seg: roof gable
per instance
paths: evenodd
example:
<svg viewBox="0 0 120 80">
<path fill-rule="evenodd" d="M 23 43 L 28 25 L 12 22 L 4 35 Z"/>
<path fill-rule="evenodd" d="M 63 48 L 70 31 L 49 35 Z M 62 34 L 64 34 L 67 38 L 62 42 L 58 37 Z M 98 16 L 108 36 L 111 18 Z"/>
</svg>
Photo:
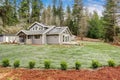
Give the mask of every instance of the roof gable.
<svg viewBox="0 0 120 80">
<path fill-rule="evenodd" d="M 19 31 L 16 35 L 20 35 L 18 34 L 23 33 L 26 35 L 37 35 L 42 34 L 46 31 L 45 30 L 37 31 L 30 31 L 23 30 Z"/>
<path fill-rule="evenodd" d="M 27 30 L 23 30 L 19 31 L 16 35 L 20 35 L 18 34 L 22 32 L 27 35 L 31 35 L 36 34 L 34 35 L 41 34 L 45 34 L 49 35 L 54 34 L 64 34 L 64 33 L 72 35 L 72 34 L 68 27 L 60 27 L 50 26 L 46 26 L 40 23 L 36 22 L 34 23 L 30 26 L 28 32 Z M 41 27 L 44 29 L 40 29 Z M 36 29 L 37 27 L 38 29 Z M 36 25 L 38 26 L 35 26 Z"/>
<path fill-rule="evenodd" d="M 56 27 L 51 30 L 46 33 L 50 35 L 51 34 L 61 34 L 66 31 L 71 35 L 72 35 L 72 34 L 69 29 L 68 27 Z"/>
<path fill-rule="evenodd" d="M 72 34 L 69 28 L 67 26 L 66 29 L 63 30 L 60 34 L 66 33 L 64 34 L 70 34 L 72 37 Z"/>
<path fill-rule="evenodd" d="M 29 26 L 28 30 L 29 28 L 29 30 L 36 25 L 38 26 L 45 27 L 46 27 L 46 26 L 38 22 L 34 22 L 31 26 Z"/>
</svg>

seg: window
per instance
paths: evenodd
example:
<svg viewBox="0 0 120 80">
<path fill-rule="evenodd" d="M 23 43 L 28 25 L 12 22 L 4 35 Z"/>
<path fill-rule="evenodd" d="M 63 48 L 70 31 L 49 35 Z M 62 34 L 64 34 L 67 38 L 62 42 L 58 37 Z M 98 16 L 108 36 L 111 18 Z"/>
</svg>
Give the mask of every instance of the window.
<svg viewBox="0 0 120 80">
<path fill-rule="evenodd" d="M 36 27 L 36 31 L 38 29 L 37 25 Z"/>
<path fill-rule="evenodd" d="M 34 35 L 35 39 L 40 39 L 40 35 L 35 35 L 35 37 Z"/>
<path fill-rule="evenodd" d="M 64 41 L 64 34 L 63 36 L 63 43 Z"/>
<path fill-rule="evenodd" d="M 69 40 L 69 36 L 67 36 L 67 43 Z"/>
<path fill-rule="evenodd" d="M 34 31 L 34 28 L 33 29 Z"/>
<path fill-rule="evenodd" d="M 39 28 L 39 30 L 42 30 L 42 28 Z"/>
<path fill-rule="evenodd" d="M 69 40 L 69 36 L 63 36 L 63 42 L 68 42 Z"/>
<path fill-rule="evenodd" d="M 31 37 L 32 36 L 28 35 L 28 39 L 31 39 Z"/>
</svg>

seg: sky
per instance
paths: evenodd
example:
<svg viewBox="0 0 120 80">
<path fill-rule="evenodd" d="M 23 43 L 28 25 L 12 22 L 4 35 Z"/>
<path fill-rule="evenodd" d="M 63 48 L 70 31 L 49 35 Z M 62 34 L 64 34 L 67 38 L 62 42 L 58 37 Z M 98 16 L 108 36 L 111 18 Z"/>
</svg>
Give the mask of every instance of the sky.
<svg viewBox="0 0 120 80">
<path fill-rule="evenodd" d="M 89 12 L 92 13 L 94 12 L 92 11 L 97 11 L 100 17 L 101 15 L 102 17 L 102 11 L 103 13 L 104 9 L 103 5 L 105 4 L 105 0 L 83 0 L 84 7 L 87 8 L 88 8 Z M 63 2 L 64 9 L 67 5 L 68 5 L 72 7 L 74 2 L 74 0 L 62 0 Z M 42 2 L 43 2 L 45 6 L 52 5 L 52 0 L 42 0 Z"/>
</svg>

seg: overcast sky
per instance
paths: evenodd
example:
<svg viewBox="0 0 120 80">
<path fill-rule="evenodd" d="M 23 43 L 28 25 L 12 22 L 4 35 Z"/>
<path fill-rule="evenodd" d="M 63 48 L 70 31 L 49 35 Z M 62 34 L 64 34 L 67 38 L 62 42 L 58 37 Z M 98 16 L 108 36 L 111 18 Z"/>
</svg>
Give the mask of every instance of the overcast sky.
<svg viewBox="0 0 120 80">
<path fill-rule="evenodd" d="M 89 11 L 89 12 L 93 13 L 94 10 L 98 12 L 99 16 L 102 16 L 102 13 L 104 9 L 103 7 L 105 3 L 105 0 L 83 0 L 84 6 L 85 7 L 87 7 Z M 72 7 L 74 2 L 74 0 L 62 0 L 63 2 L 64 9 L 67 5 L 68 5 Z M 45 6 L 52 5 L 52 0 L 42 0 Z"/>
</svg>

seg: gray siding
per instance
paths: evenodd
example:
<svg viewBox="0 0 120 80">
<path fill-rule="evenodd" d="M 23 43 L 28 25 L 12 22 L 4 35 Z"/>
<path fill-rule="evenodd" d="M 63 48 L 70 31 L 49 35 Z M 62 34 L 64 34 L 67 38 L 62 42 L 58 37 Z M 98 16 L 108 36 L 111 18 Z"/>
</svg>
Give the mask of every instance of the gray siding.
<svg viewBox="0 0 120 80">
<path fill-rule="evenodd" d="M 33 37 L 32 35 L 30 39 L 28 39 L 28 37 L 27 35 L 26 44 L 42 44 L 42 37 L 41 35 L 39 39 L 35 39 L 34 35 Z"/>
<path fill-rule="evenodd" d="M 50 44 L 59 44 L 59 35 L 51 35 L 47 36 L 47 43 Z"/>
<path fill-rule="evenodd" d="M 71 41 L 71 36 L 68 31 L 69 30 L 65 30 L 61 35 L 60 33 L 60 43 L 63 44 L 67 43 Z M 63 36 L 65 36 L 69 37 L 69 41 L 65 42 L 63 39 Z"/>
<path fill-rule="evenodd" d="M 26 39 L 26 43 L 28 44 L 32 44 L 32 39 Z"/>
<path fill-rule="evenodd" d="M 35 39 L 34 36 L 32 42 L 34 44 L 42 44 L 42 38 L 41 35 L 39 39 Z"/>
<path fill-rule="evenodd" d="M 33 44 L 42 44 L 42 39 L 34 39 L 33 42 Z"/>
</svg>

